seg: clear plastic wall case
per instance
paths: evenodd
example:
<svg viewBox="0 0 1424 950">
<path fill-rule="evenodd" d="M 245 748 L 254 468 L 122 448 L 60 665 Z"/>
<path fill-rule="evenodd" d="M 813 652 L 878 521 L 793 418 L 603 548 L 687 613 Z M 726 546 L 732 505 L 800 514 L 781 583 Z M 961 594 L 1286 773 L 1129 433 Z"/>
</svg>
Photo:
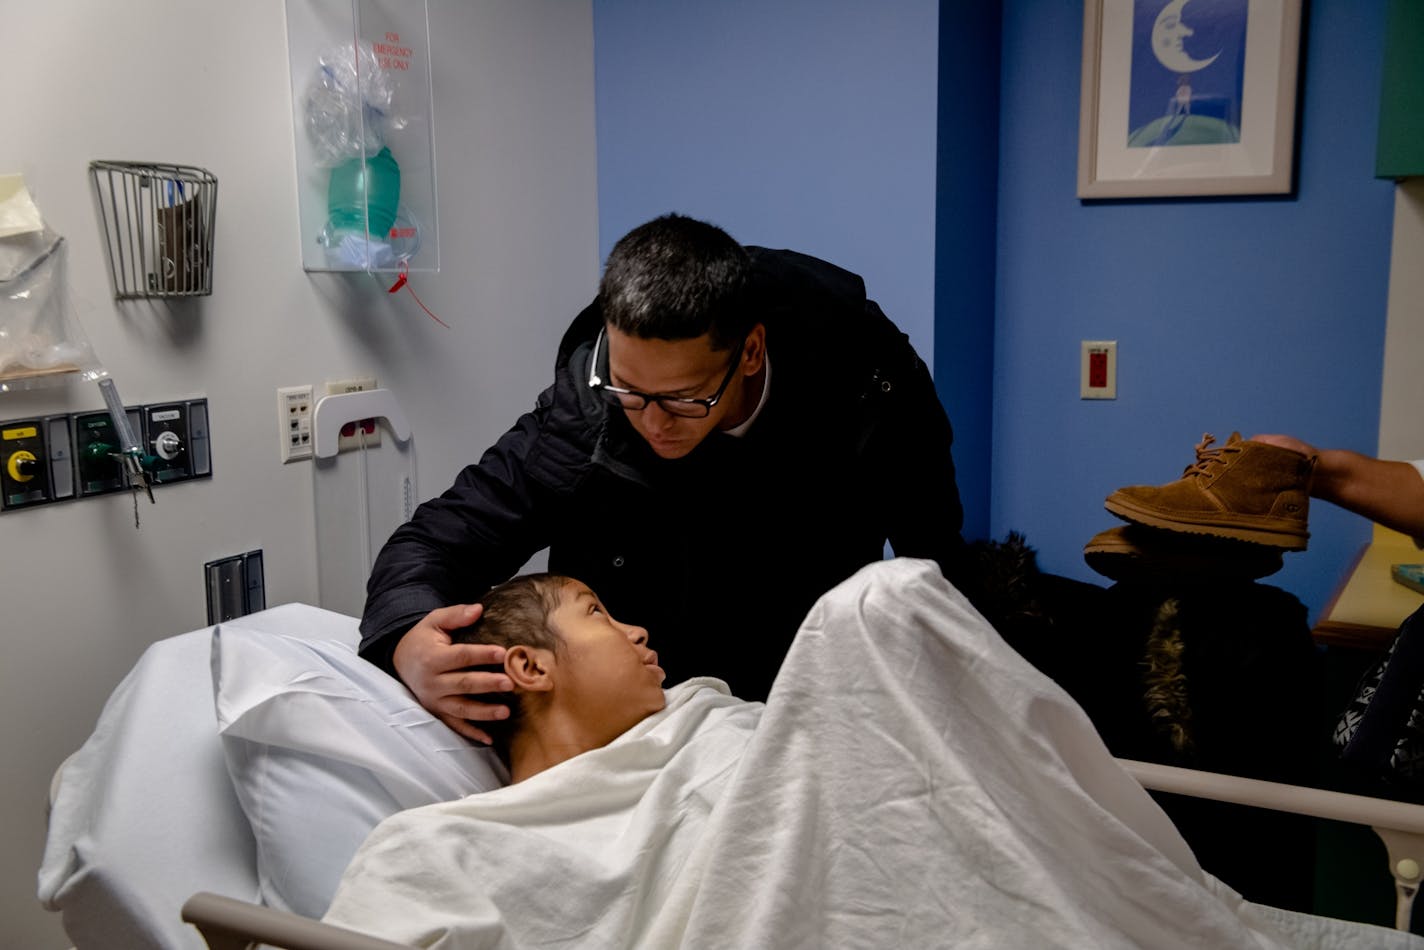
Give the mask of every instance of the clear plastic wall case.
<svg viewBox="0 0 1424 950">
<path fill-rule="evenodd" d="M 286 0 L 287 24 L 303 268 L 308 271 L 438 271 L 440 262 L 437 212 L 428 10 L 425 0 Z"/>
</svg>

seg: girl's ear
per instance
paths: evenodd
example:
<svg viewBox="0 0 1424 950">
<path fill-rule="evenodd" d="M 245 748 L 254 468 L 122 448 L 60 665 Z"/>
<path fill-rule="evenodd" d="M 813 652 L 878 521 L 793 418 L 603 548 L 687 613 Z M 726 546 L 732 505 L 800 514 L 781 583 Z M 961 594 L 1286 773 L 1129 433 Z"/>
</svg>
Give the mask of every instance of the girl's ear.
<svg viewBox="0 0 1424 950">
<path fill-rule="evenodd" d="M 507 649 L 504 664 L 505 671 L 511 680 L 516 690 L 531 692 L 550 691 L 553 687 L 552 671 L 554 664 L 553 651 L 522 645 L 517 645 Z"/>
</svg>

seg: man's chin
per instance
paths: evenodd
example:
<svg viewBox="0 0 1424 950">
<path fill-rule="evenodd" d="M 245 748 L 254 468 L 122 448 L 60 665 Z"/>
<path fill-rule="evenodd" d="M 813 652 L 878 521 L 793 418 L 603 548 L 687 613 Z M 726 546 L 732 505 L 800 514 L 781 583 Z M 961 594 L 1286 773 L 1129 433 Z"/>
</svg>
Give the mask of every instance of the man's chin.
<svg viewBox="0 0 1424 950">
<path fill-rule="evenodd" d="M 648 443 L 653 452 L 660 458 L 670 460 L 682 458 L 691 452 L 697 443 L 690 440 L 682 440 L 662 442 L 648 439 Z"/>
</svg>

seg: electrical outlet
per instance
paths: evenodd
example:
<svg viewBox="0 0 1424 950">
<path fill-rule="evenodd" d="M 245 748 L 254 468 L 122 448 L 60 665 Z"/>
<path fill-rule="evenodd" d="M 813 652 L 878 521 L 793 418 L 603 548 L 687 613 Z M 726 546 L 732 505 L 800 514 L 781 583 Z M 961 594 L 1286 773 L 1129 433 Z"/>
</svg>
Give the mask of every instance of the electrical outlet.
<svg viewBox="0 0 1424 950">
<path fill-rule="evenodd" d="M 314 408 L 313 385 L 278 387 L 277 394 L 279 420 L 280 458 L 283 463 L 312 458 L 314 453 L 313 412 Z"/>
<path fill-rule="evenodd" d="M 344 425 L 338 439 L 338 452 L 376 447 L 380 445 L 380 427 L 377 419 L 366 419 Z M 326 395 L 336 395 L 373 390 L 378 387 L 375 377 L 357 377 L 349 379 L 325 382 Z"/>
</svg>

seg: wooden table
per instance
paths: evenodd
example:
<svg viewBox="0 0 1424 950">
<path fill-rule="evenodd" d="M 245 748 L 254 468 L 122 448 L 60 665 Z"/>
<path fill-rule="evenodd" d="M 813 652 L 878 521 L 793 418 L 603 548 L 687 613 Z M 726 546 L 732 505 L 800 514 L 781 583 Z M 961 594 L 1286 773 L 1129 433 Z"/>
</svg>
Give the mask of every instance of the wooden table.
<svg viewBox="0 0 1424 950">
<path fill-rule="evenodd" d="M 1424 563 L 1424 553 L 1407 536 L 1376 524 L 1371 542 L 1363 548 L 1341 587 L 1337 590 L 1312 631 L 1316 642 L 1327 645 L 1382 651 L 1388 647 L 1403 620 L 1424 604 L 1424 595 L 1391 579 L 1391 566 L 1397 563 Z"/>
</svg>

